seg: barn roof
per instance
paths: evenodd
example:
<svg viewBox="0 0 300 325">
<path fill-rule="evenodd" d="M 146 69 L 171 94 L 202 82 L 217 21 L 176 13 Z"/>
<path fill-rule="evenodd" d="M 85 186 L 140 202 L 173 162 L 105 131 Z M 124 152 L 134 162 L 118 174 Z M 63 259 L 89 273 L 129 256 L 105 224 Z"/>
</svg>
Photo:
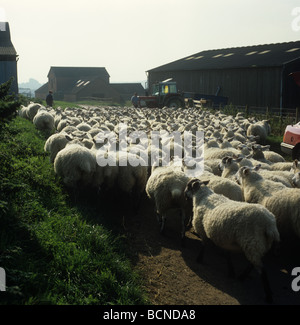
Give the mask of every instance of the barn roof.
<svg viewBox="0 0 300 325">
<path fill-rule="evenodd" d="M 16 56 L 17 54 L 15 49 L 11 41 L 9 23 L 7 22 L 0 22 L 0 56 Z"/>
<path fill-rule="evenodd" d="M 48 82 L 46 83 L 37 89 L 36 88 L 35 93 L 48 93 L 49 89 L 49 85 Z"/>
<path fill-rule="evenodd" d="M 105 67 L 54 67 L 52 66 L 49 71 L 48 76 L 48 78 L 51 71 L 56 75 L 56 77 L 78 78 L 78 81 L 81 77 L 104 76 L 109 77 L 109 75 Z"/>
<path fill-rule="evenodd" d="M 250 46 L 229 48 L 202 51 L 167 64 L 148 70 L 148 72 L 163 71 L 186 70 L 197 70 L 222 69 L 241 68 L 281 66 L 300 57 L 300 41 L 296 41 L 294 42 L 289 42 L 281 43 Z"/>
</svg>

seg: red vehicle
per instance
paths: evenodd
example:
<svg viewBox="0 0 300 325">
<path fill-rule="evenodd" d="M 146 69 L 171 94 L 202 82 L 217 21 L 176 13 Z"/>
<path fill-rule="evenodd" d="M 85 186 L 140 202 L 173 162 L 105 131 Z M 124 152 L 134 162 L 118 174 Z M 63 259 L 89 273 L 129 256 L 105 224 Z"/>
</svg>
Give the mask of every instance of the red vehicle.
<svg viewBox="0 0 300 325">
<path fill-rule="evenodd" d="M 285 132 L 283 137 L 283 141 L 281 144 L 281 151 L 287 154 L 291 155 L 293 160 L 296 159 L 300 160 L 300 122 L 296 123 L 298 124 L 292 125 L 288 125 L 285 130 Z"/>
<path fill-rule="evenodd" d="M 167 79 L 167 80 L 153 84 L 152 89 L 152 94 L 149 96 L 139 96 L 140 102 L 140 107 L 144 107 L 153 108 L 157 107 L 161 108 L 165 106 L 174 108 L 185 107 L 185 101 L 183 95 L 177 90 L 177 86 L 176 82 L 172 82 L 171 79 Z"/>
<path fill-rule="evenodd" d="M 281 151 L 292 156 L 292 159 L 295 160 L 295 159 L 300 160 L 300 122 L 296 123 L 298 124 L 292 125 L 288 125 L 285 130 L 284 136 L 283 137 L 283 141 L 281 144 Z M 290 73 L 290 75 L 294 80 L 296 84 L 300 87 L 300 71 L 295 71 L 297 72 Z"/>
</svg>

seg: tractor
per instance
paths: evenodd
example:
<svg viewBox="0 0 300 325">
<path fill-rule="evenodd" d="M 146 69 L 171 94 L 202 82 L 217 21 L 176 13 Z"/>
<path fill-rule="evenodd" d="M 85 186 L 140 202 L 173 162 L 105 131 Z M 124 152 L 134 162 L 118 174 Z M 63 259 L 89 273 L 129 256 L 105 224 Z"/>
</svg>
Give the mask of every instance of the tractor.
<svg viewBox="0 0 300 325">
<path fill-rule="evenodd" d="M 185 108 L 185 102 L 184 97 L 177 89 L 177 85 L 175 81 L 172 81 L 172 78 L 159 82 L 152 84 L 152 94 L 149 96 L 139 96 L 140 102 L 140 107 L 157 108 L 169 107 L 175 109 L 181 107 Z"/>
</svg>

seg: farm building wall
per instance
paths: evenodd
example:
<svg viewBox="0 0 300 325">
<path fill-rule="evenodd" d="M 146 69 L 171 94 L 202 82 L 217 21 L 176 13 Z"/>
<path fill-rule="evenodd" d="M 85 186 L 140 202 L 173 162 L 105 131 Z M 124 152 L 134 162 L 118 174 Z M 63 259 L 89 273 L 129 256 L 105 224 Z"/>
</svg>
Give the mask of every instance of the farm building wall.
<svg viewBox="0 0 300 325">
<path fill-rule="evenodd" d="M 75 100 L 79 101 L 83 99 L 94 98 L 106 98 L 111 99 L 118 102 L 120 101 L 120 94 L 109 84 L 105 81 L 99 78 L 98 78 L 77 92 L 76 95 Z"/>
<path fill-rule="evenodd" d="M 17 66 L 17 62 L 15 58 L 13 58 L 9 60 L 2 60 L 0 57 L 0 84 L 1 84 L 8 81 L 11 77 L 13 77 L 13 81 L 11 87 L 11 91 L 16 94 L 18 93 L 18 85 Z"/>
<path fill-rule="evenodd" d="M 267 67 L 265 68 L 243 68 L 227 69 L 205 70 L 177 71 L 148 71 L 148 80 L 150 88 L 152 84 L 157 81 L 161 81 L 170 78 L 177 82 L 178 90 L 186 92 L 194 92 L 209 95 L 216 95 L 218 89 L 218 95 L 228 97 L 230 103 L 237 105 L 247 105 L 259 107 L 264 106 L 280 107 L 281 79 L 281 67 Z"/>
</svg>

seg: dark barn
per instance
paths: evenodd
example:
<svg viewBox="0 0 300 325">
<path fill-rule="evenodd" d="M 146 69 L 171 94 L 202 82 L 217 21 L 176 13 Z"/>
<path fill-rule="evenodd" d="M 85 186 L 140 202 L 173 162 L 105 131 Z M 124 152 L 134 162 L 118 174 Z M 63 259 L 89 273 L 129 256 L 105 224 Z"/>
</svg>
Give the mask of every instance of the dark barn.
<svg viewBox="0 0 300 325">
<path fill-rule="evenodd" d="M 12 77 L 14 78 L 11 89 L 12 92 L 16 94 L 18 93 L 18 89 L 17 66 L 17 60 L 18 56 L 14 47 L 11 41 L 10 30 L 8 22 L 1 22 L 0 25 L 0 82 L 1 84 L 8 81 Z"/>
<path fill-rule="evenodd" d="M 144 89 L 140 83 L 117 83 L 119 84 L 109 83 L 110 76 L 105 67 L 51 67 L 48 74 L 48 82 L 35 91 L 35 96 L 41 99 L 45 99 L 49 91 L 52 90 L 54 95 L 54 100 L 61 100 L 73 102 L 90 99 L 109 99 L 115 102 L 123 102 L 130 99 L 134 92 L 144 92 Z"/>
<path fill-rule="evenodd" d="M 281 43 L 203 51 L 147 71 L 149 88 L 155 82 L 164 80 L 170 78 L 177 82 L 179 90 L 186 92 L 191 92 L 209 95 L 216 95 L 228 97 L 228 102 L 237 105 L 246 105 L 258 107 L 262 107 L 266 106 L 280 108 L 291 108 L 300 107 L 300 87 L 297 86 L 290 74 L 293 72 L 300 71 L 300 41 Z"/>
</svg>

